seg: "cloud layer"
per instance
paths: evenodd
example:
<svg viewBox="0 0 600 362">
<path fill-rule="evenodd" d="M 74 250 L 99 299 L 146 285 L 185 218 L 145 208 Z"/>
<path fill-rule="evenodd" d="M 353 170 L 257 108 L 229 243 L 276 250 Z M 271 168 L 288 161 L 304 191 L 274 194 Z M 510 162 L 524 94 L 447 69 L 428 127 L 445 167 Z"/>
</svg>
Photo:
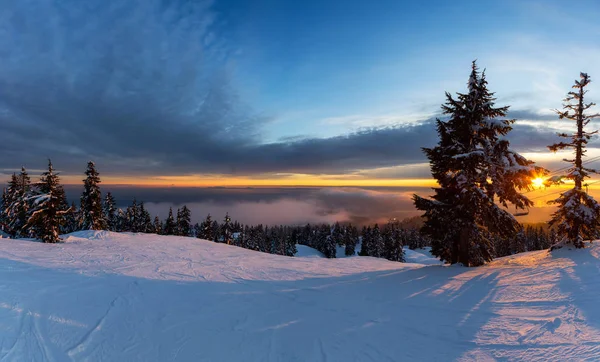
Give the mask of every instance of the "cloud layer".
<svg viewBox="0 0 600 362">
<path fill-rule="evenodd" d="M 0 2 L 0 22 L 4 25 L 0 36 L 0 168 L 18 168 L 22 164 L 36 168 L 43 166 L 47 156 L 63 171 L 80 173 L 87 160 L 94 159 L 105 174 L 146 174 L 173 175 L 215 173 L 241 175 L 276 173 L 336 174 L 425 162 L 421 147 L 435 145 L 436 138 L 433 120 L 383 128 L 365 129 L 346 135 L 329 138 L 298 139 L 266 144 L 261 143 L 261 134 L 269 125 L 269 119 L 244 104 L 238 97 L 231 65 L 235 60 L 225 38 L 219 37 L 219 19 L 211 10 L 210 3 L 150 0 L 120 2 L 65 0 L 23 0 Z M 555 140 L 553 129 L 518 123 L 510 136 L 514 149 L 539 152 Z M 519 118 L 541 121 L 549 119 L 525 110 L 512 113 Z"/>
</svg>

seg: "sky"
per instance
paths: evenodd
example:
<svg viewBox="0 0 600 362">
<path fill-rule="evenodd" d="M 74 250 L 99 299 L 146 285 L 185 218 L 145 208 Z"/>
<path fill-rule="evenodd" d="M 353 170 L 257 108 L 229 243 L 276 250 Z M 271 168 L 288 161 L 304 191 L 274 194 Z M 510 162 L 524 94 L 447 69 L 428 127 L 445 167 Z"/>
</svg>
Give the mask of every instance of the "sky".
<svg viewBox="0 0 600 362">
<path fill-rule="evenodd" d="M 556 141 L 555 132 L 573 128 L 567 121 L 559 121 L 554 113 L 581 70 L 590 74 L 589 100 L 599 100 L 600 54 L 600 5 L 593 1 L 580 1 L 575 4 L 558 1 L 355 1 L 127 0 L 8 0 L 0 2 L 0 176 L 5 178 L 23 165 L 34 174 L 45 167 L 50 157 L 66 183 L 79 184 L 88 159 L 95 161 L 106 185 L 198 187 L 267 187 L 330 186 L 363 190 L 370 187 L 428 188 L 433 185 L 427 161 L 419 148 L 436 144 L 436 135 L 432 122 L 439 115 L 445 92 L 465 91 L 472 59 L 485 69 L 490 89 L 496 93 L 498 106 L 511 105 L 510 117 L 518 119 L 509 138 L 512 147 L 550 170 L 560 167 L 562 155 L 549 155 L 546 146 Z M 590 157 L 600 154 L 600 144 L 596 138 L 590 144 Z"/>
</svg>

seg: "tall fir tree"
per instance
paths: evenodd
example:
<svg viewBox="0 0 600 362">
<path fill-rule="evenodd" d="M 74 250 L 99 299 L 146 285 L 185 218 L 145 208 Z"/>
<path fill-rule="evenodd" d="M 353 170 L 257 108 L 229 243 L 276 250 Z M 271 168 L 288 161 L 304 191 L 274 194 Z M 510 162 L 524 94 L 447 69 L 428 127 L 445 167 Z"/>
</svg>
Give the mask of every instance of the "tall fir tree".
<svg viewBox="0 0 600 362">
<path fill-rule="evenodd" d="M 29 217 L 31 205 L 30 197 L 32 194 L 31 179 L 23 166 L 19 175 L 13 174 L 13 175 L 8 185 L 7 193 L 6 208 L 5 210 L 7 229 L 10 235 L 14 237 L 26 237 L 30 236 L 30 232 L 25 226 Z"/>
<path fill-rule="evenodd" d="M 153 227 L 153 233 L 160 235 L 163 233 L 163 224 L 159 217 L 157 216 L 156 215 L 154 220 Z"/>
<path fill-rule="evenodd" d="M 116 202 L 113 196 L 110 192 L 107 192 L 104 199 L 103 208 L 103 214 L 106 221 L 108 231 L 117 231 L 117 215 Z"/>
<path fill-rule="evenodd" d="M 443 113 L 449 115 L 449 121 L 437 120 L 438 143 L 436 147 L 423 149 L 430 162 L 432 174 L 440 186 L 434 189 L 434 194 L 431 199 L 413 195 L 416 208 L 425 212 L 425 224 L 422 231 L 432 239 L 432 254 L 451 264 L 460 263 L 466 266 L 477 266 L 492 260 L 494 254 L 493 245 L 487 235 L 499 235 L 506 238 L 513 237 L 521 227 L 512 215 L 500 206 L 508 207 L 509 202 L 519 209 L 528 208 L 533 203 L 519 191 L 531 189 L 531 179 L 544 170 L 534 167 L 532 162 L 509 149 L 509 142 L 505 137 L 512 129 L 513 120 L 504 119 L 509 107 L 494 108 L 494 94 L 488 90 L 485 72 L 480 73 L 474 61 L 466 93 L 458 93 L 456 99 L 446 92 L 447 101 L 442 107 Z"/>
<path fill-rule="evenodd" d="M 55 243 L 61 240 L 59 236 L 61 226 L 65 221 L 65 215 L 69 210 L 61 210 L 61 207 L 64 202 L 63 198 L 64 194 L 58 175 L 55 172 L 51 162 L 49 159 L 48 171 L 43 173 L 39 183 L 36 184 L 37 188 L 36 193 L 31 197 L 33 209 L 25 227 L 31 228 L 34 237 L 46 243 Z"/>
<path fill-rule="evenodd" d="M 170 207 L 168 216 L 164 223 L 164 227 L 163 232 L 164 235 L 175 235 L 176 230 L 176 226 L 177 226 L 173 215 L 173 211 Z"/>
<path fill-rule="evenodd" d="M 89 161 L 85 172 L 86 178 L 83 180 L 84 184 L 84 190 L 80 198 L 81 206 L 81 230 L 107 230 L 107 225 L 103 212 L 102 197 L 99 185 L 101 182 L 100 178 L 93 161 Z"/>
<path fill-rule="evenodd" d="M 153 233 L 154 231 L 154 227 L 151 216 L 149 212 L 145 207 L 145 203 L 141 202 L 139 206 L 139 219 L 138 217 L 139 223 L 138 230 L 139 232 L 148 233 Z"/>
<path fill-rule="evenodd" d="M 191 212 L 186 205 L 182 205 L 184 206 L 178 211 L 177 216 L 177 235 L 182 236 L 191 236 Z"/>
<path fill-rule="evenodd" d="M 345 254 L 347 256 L 352 256 L 356 254 L 356 246 L 358 242 L 358 233 L 357 229 L 353 226 L 352 225 L 348 225 L 344 234 Z"/>
<path fill-rule="evenodd" d="M 564 242 L 569 243 L 578 248 L 583 248 L 585 239 L 595 239 L 600 217 L 600 205 L 583 188 L 585 179 L 589 177 L 589 173 L 598 173 L 597 171 L 583 166 L 583 158 L 587 152 L 586 147 L 589 139 L 599 131 L 588 132 L 584 128 L 592 119 L 600 116 L 600 114 L 590 114 L 586 112 L 596 104 L 594 102 L 586 103 L 584 97 L 587 92 L 586 87 L 591 81 L 589 76 L 585 73 L 580 73 L 580 81 L 575 81 L 572 91 L 568 92 L 562 111 L 556 110 L 560 119 L 566 119 L 576 122 L 577 131 L 571 134 L 559 133 L 559 137 L 568 138 L 569 142 L 560 142 L 549 146 L 550 150 L 554 152 L 567 149 L 574 151 L 574 158 L 564 160 L 572 165 L 569 169 L 566 177 L 574 182 L 573 189 L 563 193 L 556 199 L 550 202 L 558 205 L 558 209 L 552 216 L 550 226 L 556 226 L 556 232 L 559 239 Z"/>
<path fill-rule="evenodd" d="M 201 223 L 200 227 L 200 231 L 197 236 L 198 238 L 206 240 L 212 241 L 214 237 L 213 233 L 212 224 L 212 218 L 210 214 L 208 214 L 205 220 Z"/>
<path fill-rule="evenodd" d="M 227 244 L 231 244 L 232 240 L 232 230 L 231 219 L 228 213 L 226 213 L 226 215 L 224 219 L 224 222 L 221 228 L 223 240 L 223 242 Z"/>
</svg>

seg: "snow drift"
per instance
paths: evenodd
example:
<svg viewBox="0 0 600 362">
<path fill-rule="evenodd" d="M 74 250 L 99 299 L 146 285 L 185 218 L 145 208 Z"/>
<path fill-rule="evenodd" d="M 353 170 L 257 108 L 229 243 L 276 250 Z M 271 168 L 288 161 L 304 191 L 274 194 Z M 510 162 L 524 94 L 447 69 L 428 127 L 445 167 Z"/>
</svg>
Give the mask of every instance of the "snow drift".
<svg viewBox="0 0 600 362">
<path fill-rule="evenodd" d="M 292 258 L 255 252 L 192 238 L 104 232 L 81 232 L 68 235 L 62 244 L 43 244 L 26 240 L 0 239 L 0 359 L 8 361 L 42 360 L 139 361 L 359 361 L 453 360 L 472 361 L 504 359 L 525 360 L 600 360 L 600 249 L 595 245 L 583 250 L 538 251 L 500 259 L 483 268 L 468 268 L 393 262 L 367 257 L 332 259 L 313 257 Z"/>
</svg>

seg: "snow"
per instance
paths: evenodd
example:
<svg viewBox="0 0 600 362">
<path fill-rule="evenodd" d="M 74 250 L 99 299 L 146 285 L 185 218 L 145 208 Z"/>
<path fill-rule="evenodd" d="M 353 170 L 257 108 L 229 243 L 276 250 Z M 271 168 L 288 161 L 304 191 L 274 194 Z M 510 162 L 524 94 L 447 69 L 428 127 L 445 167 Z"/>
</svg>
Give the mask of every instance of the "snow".
<svg viewBox="0 0 600 362">
<path fill-rule="evenodd" d="M 414 263 L 426 265 L 442 265 L 441 261 L 430 254 L 431 248 L 429 247 L 421 249 L 410 250 L 410 249 L 404 246 L 405 258 L 406 263 Z"/>
<path fill-rule="evenodd" d="M 127 361 L 375 361 L 584 360 L 600 360 L 600 248 L 596 243 L 583 250 L 536 251 L 499 259 L 484 267 L 470 268 L 415 264 L 415 260 L 431 261 L 428 250 L 407 251 L 408 264 L 367 257 L 332 259 L 313 257 L 288 257 L 266 254 L 192 238 L 86 231 L 64 236 L 65 244 L 44 244 L 27 240 L 0 239 L 0 359 L 4 361 L 52 360 Z"/>
</svg>

